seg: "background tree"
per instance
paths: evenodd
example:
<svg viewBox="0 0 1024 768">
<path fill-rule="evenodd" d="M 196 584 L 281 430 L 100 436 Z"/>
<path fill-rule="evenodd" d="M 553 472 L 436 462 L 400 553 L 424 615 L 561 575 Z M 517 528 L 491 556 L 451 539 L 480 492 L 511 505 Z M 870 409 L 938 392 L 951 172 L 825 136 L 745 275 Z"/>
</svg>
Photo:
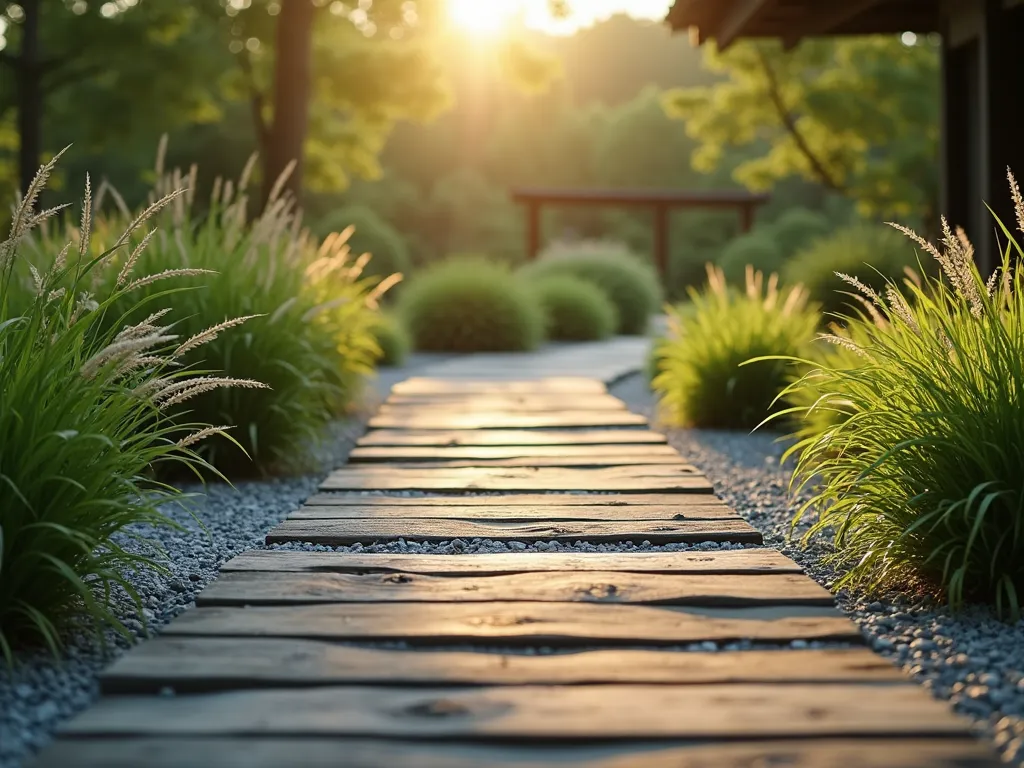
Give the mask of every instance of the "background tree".
<svg viewBox="0 0 1024 768">
<path fill-rule="evenodd" d="M 937 189 L 936 162 L 939 137 L 939 62 L 937 45 L 921 37 L 911 46 L 894 37 L 866 37 L 835 40 L 806 40 L 789 53 L 773 42 L 742 42 L 722 53 L 708 45 L 703 65 L 723 78 L 711 85 L 666 92 L 664 105 L 671 116 L 686 121 L 686 132 L 699 143 L 692 159 L 696 168 L 706 171 L 719 167 L 731 147 L 749 150 L 749 156 L 733 168 L 733 177 L 752 190 L 770 189 L 778 180 L 796 175 L 854 199 L 865 214 L 922 218 L 926 226 L 935 220 Z"/>
</svg>

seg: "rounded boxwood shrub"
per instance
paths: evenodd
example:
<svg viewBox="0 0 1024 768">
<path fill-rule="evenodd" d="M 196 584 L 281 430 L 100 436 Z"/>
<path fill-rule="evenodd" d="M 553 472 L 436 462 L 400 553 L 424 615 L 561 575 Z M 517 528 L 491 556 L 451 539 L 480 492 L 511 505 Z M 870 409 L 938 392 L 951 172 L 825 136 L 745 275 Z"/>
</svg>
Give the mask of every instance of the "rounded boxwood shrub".
<svg viewBox="0 0 1024 768">
<path fill-rule="evenodd" d="M 865 284 L 877 290 L 883 289 L 888 281 L 901 285 L 907 267 L 916 269 L 918 265 L 916 251 L 913 245 L 897 231 L 884 225 L 860 224 L 838 230 L 829 237 L 819 239 L 793 257 L 786 265 L 783 276 L 787 283 L 802 283 L 810 292 L 813 299 L 822 304 L 826 312 L 849 314 L 852 306 L 859 306 L 849 294 L 853 289 L 835 274 L 837 272 L 855 276 Z"/>
<path fill-rule="evenodd" d="M 367 276 L 385 277 L 396 272 L 408 276 L 412 264 L 409 248 L 405 240 L 390 224 L 371 209 L 360 204 L 339 209 L 323 217 L 315 226 L 316 233 L 322 238 L 334 232 L 341 232 L 351 225 L 355 229 L 348 241 L 354 258 L 366 253 L 371 253 L 371 258 L 364 271 Z"/>
<path fill-rule="evenodd" d="M 603 291 L 594 284 L 569 275 L 552 275 L 536 281 L 534 288 L 545 314 L 547 334 L 550 339 L 569 341 L 589 341 L 607 338 L 617 329 L 618 317 L 615 306 Z"/>
<path fill-rule="evenodd" d="M 795 207 L 786 210 L 769 226 L 769 230 L 784 258 L 789 258 L 815 240 L 828 235 L 831 228 L 828 218 L 821 213 L 800 207 Z"/>
<path fill-rule="evenodd" d="M 373 327 L 374 338 L 381 352 L 376 364 L 385 367 L 393 367 L 402 365 L 408 354 L 412 344 L 410 336 L 401 319 L 396 315 L 389 313 L 382 313 L 377 317 Z"/>
<path fill-rule="evenodd" d="M 601 242 L 557 246 L 549 250 L 537 261 L 524 267 L 522 272 L 532 279 L 558 275 L 569 275 L 591 282 L 604 292 L 614 305 L 618 314 L 617 333 L 629 335 L 639 335 L 645 332 L 651 315 L 656 312 L 661 300 L 661 289 L 656 271 L 621 245 Z"/>
<path fill-rule="evenodd" d="M 779 272 L 783 262 L 783 253 L 779 246 L 767 232 L 762 230 L 749 233 L 735 238 L 725 245 L 718 259 L 718 265 L 724 274 L 726 281 L 730 284 L 740 285 L 744 282 L 747 265 L 752 266 L 756 270 L 767 274 Z"/>
<path fill-rule="evenodd" d="M 416 348 L 425 351 L 469 352 L 486 351 L 525 351 L 537 347 L 544 339 L 544 314 L 537 298 L 526 283 L 502 265 L 476 257 L 458 257 L 441 262 L 422 271 L 407 285 L 399 300 L 399 312 L 411 334 Z"/>
</svg>

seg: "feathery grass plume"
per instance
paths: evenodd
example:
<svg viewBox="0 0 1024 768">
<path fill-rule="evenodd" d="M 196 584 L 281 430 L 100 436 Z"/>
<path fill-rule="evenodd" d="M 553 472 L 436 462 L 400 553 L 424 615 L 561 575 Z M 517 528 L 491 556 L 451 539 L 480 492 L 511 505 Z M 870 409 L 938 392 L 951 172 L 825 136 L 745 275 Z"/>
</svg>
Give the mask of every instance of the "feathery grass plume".
<svg viewBox="0 0 1024 768">
<path fill-rule="evenodd" d="M 113 605 L 115 590 L 127 594 L 141 615 L 143 607 L 126 574 L 140 569 L 161 567 L 159 546 L 145 532 L 148 526 L 175 526 L 161 509 L 185 498 L 171 486 L 151 479 L 154 467 L 172 465 L 196 474 L 215 471 L 195 452 L 205 439 L 225 431 L 194 420 L 172 421 L 162 414 L 153 395 L 171 384 L 193 388 L 200 379 L 171 359 L 176 333 L 158 323 L 168 312 L 145 309 L 111 276 L 110 289 L 97 301 L 84 283 L 91 272 L 116 259 L 110 251 L 93 252 L 90 240 L 92 221 L 91 186 L 87 183 L 78 238 L 81 250 L 68 262 L 69 248 L 52 248 L 49 268 L 39 272 L 16 246 L 28 242 L 45 219 L 26 215 L 54 166 L 48 163 L 28 191 L 10 238 L 0 245 L 7 266 L 0 309 L 0 519 L 0 653 L 10 664 L 21 645 L 42 643 L 56 653 L 68 626 L 91 626 L 102 641 L 106 627 L 131 637 Z M 146 316 L 139 322 L 125 321 L 130 315 Z"/>
<path fill-rule="evenodd" d="M 187 175 L 165 168 L 140 214 L 133 213 L 110 188 L 115 205 L 94 213 L 96 224 L 89 258 L 118 243 L 123 246 L 91 268 L 98 282 L 88 288 L 99 297 L 119 289 L 124 297 L 114 304 L 107 317 L 120 328 L 126 323 L 141 323 L 152 308 L 133 308 L 136 301 L 159 303 L 171 280 L 190 289 L 174 295 L 174 311 L 167 319 L 180 339 L 170 356 L 185 367 L 221 372 L 233 379 L 266 383 L 266 389 L 234 385 L 222 388 L 192 387 L 189 396 L 175 399 L 164 412 L 173 419 L 238 425 L 231 434 L 244 451 L 231 441 L 215 440 L 198 443 L 195 451 L 229 476 L 307 468 L 327 423 L 348 407 L 363 376 L 371 373 L 378 353 L 373 334 L 378 298 L 395 280 L 363 277 L 360 263 L 335 236 L 321 246 L 302 231 L 300 213 L 281 185 L 262 213 L 250 217 L 249 180 L 254 165 L 251 160 L 236 184 L 220 180 L 210 201 L 193 208 L 190 196 L 176 193 Z M 120 236 L 127 229 L 135 230 L 126 240 Z M 243 328 L 230 327 L 245 318 Z"/>
<path fill-rule="evenodd" d="M 702 292 L 691 288 L 689 304 L 668 308 L 669 328 L 667 336 L 658 342 L 653 355 L 657 371 L 651 384 L 659 397 L 662 418 L 673 425 L 736 429 L 752 429 L 768 415 L 773 403 L 788 382 L 789 368 L 785 361 L 765 360 L 745 365 L 750 359 L 801 355 L 808 350 L 821 316 L 808 301 L 806 292 L 800 285 L 781 289 L 774 274 L 765 282 L 764 275 L 748 267 L 743 288 L 730 287 L 721 268 L 708 265 L 708 285 Z"/>
<path fill-rule="evenodd" d="M 908 282 L 909 301 L 890 283 L 880 308 L 886 322 L 878 325 L 867 317 L 852 318 L 847 330 L 865 356 L 849 365 L 819 365 L 791 390 L 814 389 L 815 407 L 841 410 L 843 417 L 822 431 L 805 434 L 789 451 L 798 457 L 793 485 L 812 489 L 812 498 L 800 508 L 796 519 L 812 515 L 811 537 L 824 533 L 834 537 L 835 561 L 847 571 L 839 583 L 875 589 L 913 582 L 930 585 L 956 606 L 975 600 L 990 601 L 1006 616 L 1019 617 L 1024 585 L 1024 280 L 1018 265 L 1024 252 L 1006 225 L 995 219 L 1009 241 L 997 278 L 985 279 L 977 270 L 967 238 L 943 222 L 942 249 L 900 227 L 940 264 L 943 276 Z M 1024 204 L 1011 174 L 1010 185 L 1018 227 L 1024 231 Z"/>
</svg>

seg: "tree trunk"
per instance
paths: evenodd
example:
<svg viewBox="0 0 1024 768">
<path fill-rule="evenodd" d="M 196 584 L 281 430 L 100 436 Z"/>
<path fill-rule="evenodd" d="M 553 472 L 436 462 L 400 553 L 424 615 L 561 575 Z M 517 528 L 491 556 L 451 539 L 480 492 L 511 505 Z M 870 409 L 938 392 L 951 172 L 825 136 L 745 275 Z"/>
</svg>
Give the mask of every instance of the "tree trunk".
<svg viewBox="0 0 1024 768">
<path fill-rule="evenodd" d="M 316 10 L 312 0 L 283 0 L 277 22 L 273 114 L 268 146 L 263 158 L 264 178 L 264 202 L 278 179 L 293 160 L 296 164 L 285 185 L 285 189 L 293 194 L 297 200 L 301 198 L 303 175 L 303 151 L 308 125 L 308 114 L 311 91 L 311 67 L 313 22 Z"/>
<path fill-rule="evenodd" d="M 42 93 L 39 32 L 40 16 L 40 0 L 23 0 L 22 5 L 25 17 L 22 27 L 22 38 L 21 49 L 15 64 L 15 73 L 17 97 L 17 126 L 19 137 L 19 178 L 22 191 L 27 190 L 41 163 L 43 97 Z"/>
</svg>

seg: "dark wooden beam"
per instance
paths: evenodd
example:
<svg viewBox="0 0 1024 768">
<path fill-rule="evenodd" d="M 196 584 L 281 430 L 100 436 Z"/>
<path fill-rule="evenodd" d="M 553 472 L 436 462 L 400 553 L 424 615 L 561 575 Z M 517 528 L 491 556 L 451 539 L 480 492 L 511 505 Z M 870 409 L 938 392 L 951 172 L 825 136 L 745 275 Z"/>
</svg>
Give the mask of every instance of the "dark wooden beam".
<svg viewBox="0 0 1024 768">
<path fill-rule="evenodd" d="M 826 34 L 868 11 L 882 0 L 845 0 L 845 2 L 823 4 L 814 11 L 810 11 L 801 18 L 799 25 L 783 37 L 784 46 L 788 49 L 793 47 L 804 37 Z"/>
<path fill-rule="evenodd" d="M 735 0 L 722 19 L 714 35 L 719 49 L 724 50 L 745 33 L 750 25 L 755 22 L 760 15 L 764 14 L 766 10 L 775 5 L 776 0 Z"/>
</svg>

